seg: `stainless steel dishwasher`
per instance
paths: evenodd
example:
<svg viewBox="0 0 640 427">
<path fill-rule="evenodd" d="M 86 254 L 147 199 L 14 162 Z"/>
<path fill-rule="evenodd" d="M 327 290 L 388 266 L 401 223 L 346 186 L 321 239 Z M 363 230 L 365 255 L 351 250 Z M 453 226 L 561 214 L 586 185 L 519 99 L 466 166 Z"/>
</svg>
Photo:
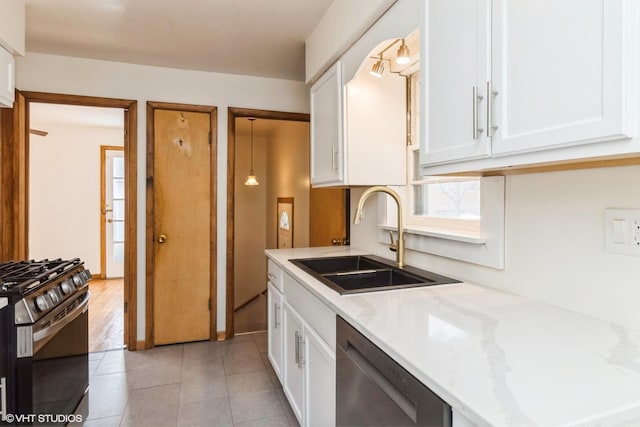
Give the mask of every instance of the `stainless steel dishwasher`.
<svg viewBox="0 0 640 427">
<path fill-rule="evenodd" d="M 336 357 L 336 426 L 412 426 L 416 425 L 434 427 L 451 426 L 451 407 L 380 349 L 339 316 L 337 316 L 336 329 L 337 336 Z"/>
</svg>

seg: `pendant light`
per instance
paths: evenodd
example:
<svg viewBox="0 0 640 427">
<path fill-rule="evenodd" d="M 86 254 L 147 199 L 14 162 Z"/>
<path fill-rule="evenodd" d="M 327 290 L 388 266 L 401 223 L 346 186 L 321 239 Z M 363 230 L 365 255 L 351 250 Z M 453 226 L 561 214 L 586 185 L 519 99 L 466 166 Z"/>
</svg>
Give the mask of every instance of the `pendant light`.
<svg viewBox="0 0 640 427">
<path fill-rule="evenodd" d="M 410 53 L 409 49 L 406 45 L 405 43 L 405 39 L 402 39 L 402 42 L 400 47 L 398 48 L 397 53 L 396 63 L 399 64 L 408 64 L 410 61 Z"/>
<path fill-rule="evenodd" d="M 373 66 L 370 72 L 370 74 L 376 77 L 381 78 L 383 74 L 384 70 L 382 51 L 379 55 L 379 59 L 377 61 Z"/>
<path fill-rule="evenodd" d="M 253 129 L 254 121 L 257 119 L 253 118 L 249 118 L 248 120 L 250 120 L 251 124 L 251 140 L 250 163 L 250 172 L 244 184 L 244 185 L 249 186 L 258 186 L 259 184 L 255 176 L 253 168 Z"/>
</svg>

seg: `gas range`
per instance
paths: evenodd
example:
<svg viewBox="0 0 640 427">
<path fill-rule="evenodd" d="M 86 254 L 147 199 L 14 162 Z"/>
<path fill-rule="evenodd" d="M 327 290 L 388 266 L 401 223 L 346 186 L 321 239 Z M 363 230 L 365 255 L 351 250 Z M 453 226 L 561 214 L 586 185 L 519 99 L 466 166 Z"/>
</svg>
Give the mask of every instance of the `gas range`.
<svg viewBox="0 0 640 427">
<path fill-rule="evenodd" d="M 8 305 L 0 310 L 0 342 L 4 343 L 0 351 L 0 421 L 7 421 L 9 414 L 31 416 L 37 415 L 74 414 L 80 401 L 88 390 L 88 315 L 90 294 L 89 285 L 91 274 L 78 257 L 70 260 L 54 259 L 20 261 L 0 263 L 0 297 L 7 298 Z"/>
<path fill-rule="evenodd" d="M 0 265 L 0 297 L 7 297 L 10 305 L 15 305 L 15 324 L 19 325 L 33 323 L 55 310 L 56 307 L 62 304 L 88 285 L 91 275 L 89 271 L 83 267 L 83 262 L 78 258 L 70 260 L 57 259 L 53 260 L 7 262 Z"/>
</svg>

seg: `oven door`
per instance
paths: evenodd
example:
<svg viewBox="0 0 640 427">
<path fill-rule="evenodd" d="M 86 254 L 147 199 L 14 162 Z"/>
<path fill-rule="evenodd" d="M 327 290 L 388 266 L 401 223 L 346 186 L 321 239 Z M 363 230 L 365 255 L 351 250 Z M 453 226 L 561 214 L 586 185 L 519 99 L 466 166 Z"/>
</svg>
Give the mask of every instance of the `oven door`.
<svg viewBox="0 0 640 427">
<path fill-rule="evenodd" d="M 42 414 L 65 415 L 73 414 L 88 388 L 89 370 L 88 365 L 88 310 L 89 294 L 88 290 L 79 296 L 32 326 L 19 328 L 18 337 L 18 349 L 20 354 L 22 344 L 27 338 L 20 339 L 21 333 L 26 335 L 28 329 L 31 328 L 32 357 L 18 357 L 19 371 L 23 379 L 17 384 L 21 389 L 19 400 L 19 412 L 27 414 Z"/>
<path fill-rule="evenodd" d="M 337 332 L 336 361 L 337 365 L 336 392 L 336 426 L 410 426 L 451 427 L 451 407 L 420 382 L 401 366 L 344 320 L 337 316 Z"/>
</svg>

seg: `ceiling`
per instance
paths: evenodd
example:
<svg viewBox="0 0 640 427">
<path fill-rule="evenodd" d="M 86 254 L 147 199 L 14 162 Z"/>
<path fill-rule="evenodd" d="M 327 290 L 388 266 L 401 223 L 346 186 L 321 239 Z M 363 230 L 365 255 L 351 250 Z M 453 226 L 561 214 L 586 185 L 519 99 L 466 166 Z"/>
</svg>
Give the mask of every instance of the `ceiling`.
<svg viewBox="0 0 640 427">
<path fill-rule="evenodd" d="M 48 131 L 50 127 L 59 125 L 66 126 L 86 126 L 116 128 L 124 129 L 124 110 L 117 108 L 93 107 L 40 103 L 29 103 L 29 124 L 31 128 Z"/>
<path fill-rule="evenodd" d="M 304 43 L 333 0 L 63 0 L 26 0 L 26 43 L 27 51 L 156 66 L 304 81 Z"/>
</svg>

